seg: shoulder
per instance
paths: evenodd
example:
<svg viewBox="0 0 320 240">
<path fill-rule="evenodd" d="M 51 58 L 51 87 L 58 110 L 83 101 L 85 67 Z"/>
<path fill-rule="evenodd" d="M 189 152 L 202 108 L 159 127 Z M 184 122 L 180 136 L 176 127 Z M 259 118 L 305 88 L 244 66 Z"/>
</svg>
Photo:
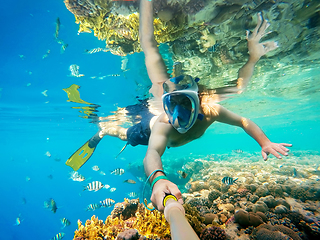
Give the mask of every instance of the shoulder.
<svg viewBox="0 0 320 240">
<path fill-rule="evenodd" d="M 208 121 L 210 119 L 214 121 L 219 115 L 223 107 L 215 102 L 209 100 L 211 99 L 202 98 L 201 101 L 201 109 L 206 119 L 207 117 Z"/>
</svg>

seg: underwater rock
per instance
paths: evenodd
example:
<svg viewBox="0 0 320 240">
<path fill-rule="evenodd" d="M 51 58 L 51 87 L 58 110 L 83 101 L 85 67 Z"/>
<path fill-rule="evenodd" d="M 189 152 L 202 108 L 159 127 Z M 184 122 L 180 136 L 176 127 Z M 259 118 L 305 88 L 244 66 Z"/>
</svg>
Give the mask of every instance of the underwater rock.
<svg viewBox="0 0 320 240">
<path fill-rule="evenodd" d="M 173 9 L 169 8 L 165 8 L 158 12 L 158 16 L 162 21 L 167 22 L 171 20 L 174 16 L 174 12 Z"/>
<path fill-rule="evenodd" d="M 260 186 L 256 189 L 255 194 L 259 196 L 259 197 L 263 197 L 267 196 L 269 192 L 267 188 L 268 187 L 266 187 L 262 185 L 263 186 Z"/>
<path fill-rule="evenodd" d="M 190 192 L 198 192 L 204 189 L 209 189 L 209 184 L 207 182 L 201 181 L 193 181 L 195 182 L 191 182 L 191 187 L 189 191 Z"/>
<path fill-rule="evenodd" d="M 263 223 L 265 223 L 260 215 L 262 213 L 256 214 L 258 213 L 247 212 L 241 209 L 240 210 L 236 212 L 234 216 L 235 218 L 235 222 L 239 223 L 241 226 L 245 228 L 249 226 L 253 226 L 256 227 Z"/>
<path fill-rule="evenodd" d="M 124 231 L 120 233 L 119 233 L 116 239 L 117 240 L 138 240 L 140 236 L 139 235 L 138 231 L 134 229 L 128 229 Z"/>
<path fill-rule="evenodd" d="M 252 193 L 254 193 L 258 187 L 258 184 L 248 184 L 250 185 L 246 185 L 246 188 Z"/>
<path fill-rule="evenodd" d="M 203 215 L 204 219 L 204 223 L 207 224 L 205 225 L 212 224 L 213 220 L 214 222 L 218 222 L 219 220 L 217 215 L 212 213 L 207 213 Z"/>
<path fill-rule="evenodd" d="M 259 200 L 259 196 L 254 194 L 250 195 L 247 197 L 248 201 L 252 202 L 253 203 L 257 202 Z"/>
<path fill-rule="evenodd" d="M 276 202 L 275 198 L 271 195 L 269 195 L 265 197 L 261 197 L 259 200 L 259 201 L 263 201 L 269 208 L 273 208 L 277 205 Z"/>
<path fill-rule="evenodd" d="M 228 218 L 225 214 L 221 213 L 218 213 L 218 217 L 221 224 L 224 224 L 228 219 Z"/>
<path fill-rule="evenodd" d="M 260 200 L 256 202 L 253 206 L 252 211 L 255 212 L 267 212 L 269 209 L 267 205 L 262 201 L 261 202 Z"/>
<path fill-rule="evenodd" d="M 301 240 L 301 239 L 297 233 L 296 233 L 291 229 L 282 225 L 277 225 L 273 226 L 268 224 L 263 224 L 252 231 L 254 232 L 250 235 L 256 238 L 258 240 L 268 239 L 272 240 L 285 239 Z"/>
<path fill-rule="evenodd" d="M 215 189 L 214 189 L 210 191 L 208 197 L 209 201 L 213 202 L 215 200 L 219 197 L 221 196 L 221 192 Z"/>
<path fill-rule="evenodd" d="M 227 238 L 226 234 L 224 230 L 216 226 L 211 226 L 206 228 L 201 232 L 200 237 L 201 240 L 223 240 L 227 239 Z"/>
<path fill-rule="evenodd" d="M 275 207 L 274 212 L 277 214 L 281 214 L 289 212 L 289 210 L 286 206 L 282 205 L 279 205 Z"/>
<path fill-rule="evenodd" d="M 283 190 L 281 186 L 282 185 L 274 184 L 269 184 L 268 187 L 269 192 L 274 196 L 283 196 Z"/>
<path fill-rule="evenodd" d="M 234 208 L 235 209 L 233 204 L 227 203 L 225 204 L 218 204 L 218 209 L 223 212 L 234 212 Z"/>
<path fill-rule="evenodd" d="M 288 209 L 290 210 L 291 208 L 290 204 L 284 199 L 283 198 L 280 198 L 276 199 L 276 205 L 283 205 Z"/>
</svg>

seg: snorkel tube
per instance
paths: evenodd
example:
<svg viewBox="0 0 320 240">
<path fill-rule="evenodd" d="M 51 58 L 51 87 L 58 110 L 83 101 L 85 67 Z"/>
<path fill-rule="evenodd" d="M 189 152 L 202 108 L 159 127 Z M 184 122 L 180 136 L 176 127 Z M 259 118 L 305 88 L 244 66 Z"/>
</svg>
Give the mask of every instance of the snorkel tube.
<svg viewBox="0 0 320 240">
<path fill-rule="evenodd" d="M 164 212 L 165 217 L 168 222 L 169 222 L 170 226 L 171 234 L 171 238 L 174 240 L 199 240 L 199 238 L 192 228 L 189 223 L 185 217 L 185 211 L 182 205 L 178 202 L 176 197 L 174 195 L 170 194 L 166 194 L 163 200 Z"/>
</svg>

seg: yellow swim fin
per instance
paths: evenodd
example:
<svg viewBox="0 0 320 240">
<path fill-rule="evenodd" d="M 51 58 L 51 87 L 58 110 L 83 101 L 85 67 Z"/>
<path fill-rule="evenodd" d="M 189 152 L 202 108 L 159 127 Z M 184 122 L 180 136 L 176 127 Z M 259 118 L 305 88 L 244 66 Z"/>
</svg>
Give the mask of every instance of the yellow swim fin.
<svg viewBox="0 0 320 240">
<path fill-rule="evenodd" d="M 71 167 L 75 171 L 77 171 L 83 164 L 87 162 L 92 155 L 95 149 L 102 138 L 99 137 L 99 132 L 98 132 L 92 137 L 82 146 L 74 153 L 71 156 L 66 162 L 65 164 Z"/>
</svg>

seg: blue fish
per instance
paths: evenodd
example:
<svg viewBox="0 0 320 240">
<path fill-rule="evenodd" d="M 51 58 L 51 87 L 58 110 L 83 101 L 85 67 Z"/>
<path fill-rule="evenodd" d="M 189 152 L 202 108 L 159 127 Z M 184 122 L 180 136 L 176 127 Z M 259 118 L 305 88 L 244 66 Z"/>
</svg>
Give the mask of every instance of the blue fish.
<svg viewBox="0 0 320 240">
<path fill-rule="evenodd" d="M 223 183 L 229 186 L 229 185 L 233 185 L 236 181 L 237 179 L 238 181 L 238 178 L 232 179 L 234 178 L 230 177 L 227 176 L 222 179 L 222 183 Z"/>
<path fill-rule="evenodd" d="M 70 225 L 71 223 L 67 218 L 63 218 L 62 217 L 61 222 L 63 226 L 64 229 L 65 227 Z"/>
<path fill-rule="evenodd" d="M 296 169 L 294 167 L 293 169 L 293 175 L 291 176 L 296 177 L 297 177 L 298 174 Z"/>
</svg>

